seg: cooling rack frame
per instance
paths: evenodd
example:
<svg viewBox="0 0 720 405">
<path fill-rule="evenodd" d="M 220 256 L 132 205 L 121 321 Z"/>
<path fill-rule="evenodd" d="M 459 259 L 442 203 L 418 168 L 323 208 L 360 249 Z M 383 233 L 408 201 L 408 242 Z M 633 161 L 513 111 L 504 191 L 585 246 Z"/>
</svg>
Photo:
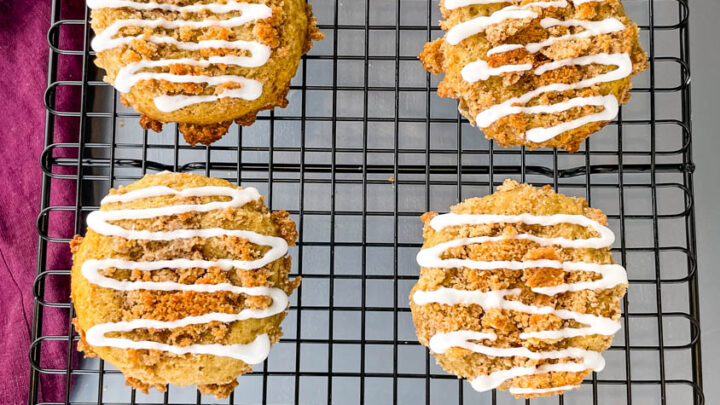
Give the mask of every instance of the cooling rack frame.
<svg viewBox="0 0 720 405">
<path fill-rule="evenodd" d="M 402 47 L 408 33 L 430 40 L 439 35 L 437 4 L 431 0 L 398 0 L 394 3 L 394 22 L 375 23 L 370 17 L 379 0 L 360 0 L 364 14 L 359 21 L 344 22 L 340 0 L 324 0 L 333 7 L 319 22 L 327 38 L 321 49 L 304 57 L 292 87 L 291 111 L 262 114 L 257 120 L 267 145 L 259 145 L 247 130 L 232 126 L 229 141 L 194 149 L 183 142 L 176 128 L 171 126 L 168 142 L 155 142 L 155 135 L 144 130 L 136 141 L 121 140 L 122 125 L 134 125 L 137 115 L 119 105 L 117 92 L 98 79 L 89 45 L 89 10 L 73 10 L 81 15 L 68 14 L 69 0 L 53 0 L 48 40 L 50 48 L 44 150 L 40 160 L 43 174 L 38 246 L 37 276 L 34 286 L 34 316 L 29 356 L 31 367 L 29 404 L 176 403 L 170 393 L 151 400 L 129 389 L 127 398 L 108 398 L 103 393 L 106 380 L 117 373 L 99 360 L 91 369 L 78 366 L 77 337 L 71 324 L 72 308 L 67 297 L 54 300 L 45 297 L 50 282 L 66 288 L 70 270 L 48 268 L 48 258 L 69 241 L 68 230 L 53 230 L 53 215 L 71 215 L 74 235 L 83 231 L 85 217 L 108 187 L 133 181 L 143 173 L 164 170 L 189 171 L 229 178 L 238 183 L 265 183 L 268 204 L 274 209 L 289 209 L 301 231 L 294 274 L 302 275 L 307 285 L 318 279 L 328 290 L 327 305 L 305 305 L 302 288 L 296 293 L 287 322 L 294 322 L 294 335 L 285 335 L 282 342 L 289 346 L 293 370 L 273 371 L 266 361 L 253 372 L 261 403 L 273 402 L 269 392 L 274 377 L 293 382 L 292 403 L 304 403 L 301 379 L 320 379 L 325 403 L 372 403 L 370 381 L 389 381 L 389 403 L 404 403 L 402 381 L 410 380 L 423 382 L 425 403 L 438 403 L 433 383 L 440 380 L 458 403 L 507 403 L 495 391 L 477 400 L 469 398 L 467 386 L 433 367 L 428 352 L 423 353 L 424 372 L 408 372 L 399 368 L 399 350 L 419 344 L 399 333 L 398 322 L 409 313 L 400 285 L 417 279 L 404 271 L 400 252 L 419 248 L 418 240 L 403 240 L 405 222 L 430 209 L 443 210 L 430 197 L 438 189 L 447 190 L 455 202 L 477 193 L 489 193 L 506 177 L 551 186 L 588 198 L 592 204 L 594 195 L 617 191 L 618 213 L 609 215 L 620 236 L 613 250 L 617 260 L 624 265 L 634 254 L 646 254 L 654 272 L 647 278 L 630 276 L 632 286 L 645 286 L 654 291 L 656 311 L 629 312 L 623 319 L 623 335 L 610 351 L 623 353 L 624 379 L 594 375 L 584 383 L 593 404 L 605 403 L 604 387 L 620 387 L 626 403 L 671 403 L 676 387 L 688 388 L 690 393 L 679 396 L 703 404 L 696 252 L 691 131 L 688 0 L 645 0 L 647 20 L 639 23 L 651 61 L 645 85 L 636 85 L 632 96 L 647 98 L 647 118 L 626 118 L 623 111 L 610 126 L 614 142 L 599 148 L 590 145 L 600 138 L 591 137 L 574 156 L 558 150 L 504 149 L 484 140 L 465 149 L 469 137 L 482 137 L 459 115 L 434 116 L 436 79 L 425 73 L 423 83 L 405 84 L 406 64 L 419 70 L 419 62 Z M 334 337 L 335 313 L 359 312 L 360 336 L 352 340 Z M 303 338 L 302 313 L 327 313 L 327 337 Z M 335 345 L 356 346 L 360 360 L 356 371 L 335 371 Z M 323 369 L 312 371 L 303 369 L 302 345 L 328 346 Z M 655 322 L 655 344 L 631 344 L 630 324 L 637 320 Z M 392 333 L 388 338 L 368 338 L 369 313 L 389 314 Z M 389 346 L 391 370 L 373 371 L 364 357 L 373 346 Z M 91 375 L 97 380 L 97 400 L 75 399 L 72 391 L 76 378 Z M 302 269 L 311 248 L 325 249 L 329 256 L 327 272 L 309 272 Z M 344 281 L 353 281 L 361 290 L 358 305 L 341 305 L 334 293 Z M 649 378 L 632 373 L 636 357 L 648 353 L 657 357 L 658 373 Z M 345 275 L 336 264 L 345 247 L 360 251 L 359 272 Z M 55 343 L 65 346 L 65 367 L 45 367 L 43 345 Z M 376 282 L 390 284 L 391 306 L 368 303 L 368 285 Z M 39 402 L 44 378 L 61 378 L 64 391 L 56 402 Z M 684 225 L 684 243 L 666 246 L 660 231 L 670 219 Z M 304 240 L 302 231 L 316 217 L 329 221 L 329 231 L 322 240 Z M 684 257 L 686 274 L 666 278 L 661 266 L 669 253 Z M 631 221 L 647 221 L 651 230 L 648 246 L 632 246 Z M 373 248 L 392 251 L 388 274 L 371 273 Z M 43 330 L 44 313 L 51 310 L 64 312 L 65 334 Z M 664 343 L 675 318 L 687 321 L 687 343 Z M 346 217 L 360 221 L 360 241 L 344 241 L 339 230 Z M 287 207 L 275 205 L 283 185 L 298 185 L 297 206 Z M 686 293 L 686 309 L 664 311 L 665 298 L 678 287 Z M 307 200 L 316 184 L 329 190 L 328 207 L 317 210 Z M 358 187 L 362 195 L 358 207 L 343 209 L 340 188 Z M 404 23 L 401 8 L 421 4 L 427 15 L 423 22 Z M 322 62 L 332 71 L 326 83 L 309 83 L 307 71 Z M 353 84 L 343 83 L 344 62 L 360 63 L 362 80 Z M 374 65 L 389 64 L 394 83 L 372 84 Z M 423 95 L 425 115 L 406 114 L 407 94 Z M 420 207 L 403 210 L 403 188 L 419 187 Z M 677 64 L 679 80 L 675 85 L 663 85 L 659 65 Z M 280 128 L 287 123 L 299 134 L 299 144 L 278 145 Z M 370 223 L 387 220 L 391 240 L 373 241 Z M 688 365 L 687 378 L 674 378 L 668 369 L 678 352 Z M 67 181 L 74 187 L 74 202 L 57 202 L 50 196 Z M 656 55 L 656 44 L 676 34 L 677 55 Z M 360 114 L 346 114 L 341 94 L 359 93 Z M 58 134 L 58 120 L 72 121 L 78 138 L 69 142 Z M 630 194 L 649 195 L 649 210 L 634 214 Z M 683 207 L 675 213 L 663 213 L 667 190 L 680 192 L 673 199 Z M 343 34 L 351 34 L 363 44 L 359 53 L 345 53 Z M 373 110 L 374 96 L 391 94 L 391 112 Z M 390 203 L 377 208 L 372 200 L 376 188 L 389 189 Z M 678 147 L 663 149 L 659 146 L 667 136 L 666 127 L 677 129 Z M 433 146 L 437 128 L 454 128 L 444 142 L 456 148 Z M 410 146 L 403 144 L 409 129 L 421 129 L 425 141 Z M 667 10 L 667 2 L 677 6 L 677 20 L 666 24 L 657 9 Z M 308 112 L 321 92 L 330 108 L 322 115 Z M 342 396 L 337 393 L 338 379 L 350 379 L 358 391 Z M 343 146 L 345 126 L 359 130 L 360 142 Z M 679 100 L 671 118 L 664 117 L 664 94 Z M 389 128 L 385 145 L 374 145 L 370 135 L 379 128 Z M 98 142 L 96 121 L 109 122 L 109 136 Z M 111 110 L 98 109 L 97 100 L 104 94 L 112 99 Z M 639 148 L 628 147 L 631 132 L 646 138 Z M 316 145 L 310 138 L 327 131 L 329 145 Z M 373 45 L 381 41 L 391 42 L 390 53 L 376 52 Z M 61 109 L 60 97 L 79 100 L 71 109 Z M 542 403 L 575 403 L 568 395 Z M 206 399 L 198 394 L 188 403 L 203 403 Z M 235 392 L 228 403 L 244 403 Z M 164 161 L 147 157 L 154 154 L 169 157 Z"/>
</svg>

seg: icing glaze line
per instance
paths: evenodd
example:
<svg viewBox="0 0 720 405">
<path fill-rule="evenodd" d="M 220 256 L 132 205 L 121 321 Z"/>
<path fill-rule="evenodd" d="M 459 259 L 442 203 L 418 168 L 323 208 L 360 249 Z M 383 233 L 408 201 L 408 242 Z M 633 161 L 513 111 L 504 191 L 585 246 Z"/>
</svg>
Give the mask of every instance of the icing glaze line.
<svg viewBox="0 0 720 405">
<path fill-rule="evenodd" d="M 174 4 L 164 3 L 158 3 L 153 1 L 147 2 L 139 2 L 127 0 L 86 0 L 87 6 L 91 9 L 114 8 L 130 8 L 138 10 L 160 10 L 183 13 L 195 13 L 207 10 L 215 14 L 220 14 L 234 11 L 249 12 L 254 12 L 265 11 L 263 5 L 244 2 L 238 2 L 234 0 L 229 0 L 224 4 L 217 3 L 195 4 L 184 6 L 178 6 Z"/>
<path fill-rule="evenodd" d="M 562 339 L 579 336 L 591 335 L 595 334 L 609 336 L 614 335 L 621 327 L 620 322 L 609 318 L 546 306 L 535 306 L 512 300 L 507 300 L 505 296 L 516 296 L 521 293 L 521 289 L 493 290 L 485 292 L 474 290 L 461 290 L 442 287 L 432 291 L 417 290 L 413 295 L 413 302 L 418 305 L 427 305 L 433 303 L 444 305 L 479 305 L 485 310 L 497 308 L 532 314 L 552 315 L 565 320 L 573 320 L 580 323 L 590 325 L 590 327 L 572 328 L 567 328 L 556 330 L 525 332 L 520 334 L 521 339 L 535 338 L 546 339 Z"/>
<path fill-rule="evenodd" d="M 135 26 L 140 27 L 171 29 L 175 29 L 185 27 L 196 29 L 206 28 L 216 26 L 230 28 L 244 25 L 250 22 L 268 18 L 272 15 L 270 8 L 264 5 L 254 5 L 259 7 L 258 11 L 245 13 L 241 16 L 220 20 L 205 20 L 201 21 L 187 20 L 178 20 L 156 19 L 152 20 L 136 19 L 130 19 L 118 20 L 114 22 L 104 30 L 94 37 L 91 43 L 92 49 L 98 52 L 128 44 L 137 39 L 142 39 L 150 42 L 162 44 L 172 44 L 181 49 L 188 49 L 183 47 L 184 44 L 191 45 L 190 50 L 202 48 L 199 43 L 179 41 L 169 36 L 160 36 L 152 35 L 147 37 L 140 35 L 114 38 L 122 28 Z"/>
<path fill-rule="evenodd" d="M 128 92 L 138 82 L 142 80 L 165 80 L 178 83 L 208 83 L 213 86 L 234 80 L 241 77 L 232 75 L 226 76 L 180 75 L 156 72 L 139 72 L 143 69 L 159 67 L 165 67 L 177 64 L 196 66 L 204 68 L 217 64 L 232 65 L 244 67 L 258 67 L 264 65 L 268 60 L 271 54 L 270 48 L 259 43 L 247 42 L 247 49 L 252 52 L 252 57 L 240 56 L 214 56 L 204 59 L 180 58 L 176 59 L 146 60 L 131 63 L 122 67 L 116 76 L 115 87 L 122 92 Z M 246 41 L 233 41 L 237 43 Z"/>
<path fill-rule="evenodd" d="M 565 223 L 588 227 L 597 232 L 600 236 L 586 239 L 547 238 L 526 234 L 519 234 L 514 238 L 531 240 L 543 245 L 557 245 L 570 248 L 603 248 L 611 246 L 614 241 L 614 234 L 610 229 L 591 219 L 582 215 L 557 214 L 546 216 L 538 216 L 530 214 L 510 215 L 482 214 L 464 214 L 446 213 L 435 217 L 430 221 L 430 225 L 436 232 L 448 227 L 466 225 L 478 225 L 500 223 L 523 223 L 529 225 L 551 226 Z M 498 237 L 480 237 L 483 238 L 497 238 L 506 239 L 505 235 Z"/>
<path fill-rule="evenodd" d="M 527 9 L 531 7 L 545 8 L 556 7 L 566 7 L 568 4 L 566 0 L 556 0 L 558 1 L 538 2 L 532 2 L 519 7 L 517 6 L 508 6 L 493 13 L 489 16 L 480 16 L 453 26 L 446 34 L 445 39 L 450 45 L 457 45 L 465 39 L 484 31 L 488 27 L 495 24 L 501 23 L 509 19 L 523 19 L 528 18 L 533 19 L 538 17 L 537 13 Z"/>
</svg>

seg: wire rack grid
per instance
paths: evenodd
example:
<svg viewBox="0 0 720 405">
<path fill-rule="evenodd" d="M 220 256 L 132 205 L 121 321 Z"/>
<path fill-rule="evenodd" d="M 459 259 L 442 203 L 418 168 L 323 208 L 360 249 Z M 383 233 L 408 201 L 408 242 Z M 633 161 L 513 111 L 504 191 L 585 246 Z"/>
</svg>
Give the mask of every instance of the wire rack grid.
<svg viewBox="0 0 720 405">
<path fill-rule="evenodd" d="M 40 404 L 43 382 L 60 378 L 63 389 L 50 404 L 184 404 L 215 403 L 215 398 L 201 396 L 193 387 L 170 387 L 167 393 L 142 394 L 124 386 L 122 375 L 109 364 L 77 354 L 70 299 L 47 292 L 68 284 L 69 269 L 53 267 L 49 256 L 65 249 L 73 233 L 83 233 L 85 218 L 108 189 L 160 170 L 191 171 L 260 188 L 272 209 L 288 209 L 300 230 L 298 246 L 292 250 L 293 273 L 304 277 L 283 326 L 285 334 L 266 362 L 239 379 L 240 385 L 225 403 L 236 404 L 508 404 L 512 403 L 553 404 L 703 404 L 693 204 L 688 37 L 688 6 L 686 0 L 625 0 L 626 11 L 641 27 L 641 42 L 650 55 L 650 70 L 636 78 L 631 100 L 609 126 L 589 139 L 577 153 L 496 147 L 458 115 L 455 102 L 435 96 L 437 79 L 424 72 L 416 57 L 424 42 L 441 36 L 437 0 L 312 0 L 325 39 L 304 58 L 292 85 L 289 108 L 262 114 L 253 127 L 232 127 L 230 133 L 211 147 L 189 147 L 171 124 L 158 135 L 139 129 L 137 113 L 120 105 L 117 92 L 104 83 L 89 48 L 88 10 L 80 20 L 66 17 L 69 0 L 53 0 L 52 23 L 47 36 L 50 47 L 45 148 L 40 160 L 44 174 L 41 212 L 38 218 L 39 245 L 32 338 L 30 404 Z M 436 366 L 425 348 L 416 343 L 408 306 L 408 294 L 419 273 L 413 258 L 422 242 L 419 215 L 429 210 L 446 211 L 454 202 L 491 193 L 506 177 L 552 187 L 565 194 L 581 196 L 605 212 L 618 238 L 613 249 L 616 260 L 627 267 L 631 283 L 624 304 L 623 328 L 606 354 L 607 368 L 586 381 L 582 388 L 558 398 L 520 401 L 505 393 L 477 393 Z M 59 133 L 59 121 L 74 123 L 78 139 L 66 143 Z M 42 320 L 54 315 L 65 319 L 61 330 L 51 330 Z M 70 201 L 56 201 L 51 193 L 70 184 Z M 61 366 L 48 360 L 53 344 L 63 353 Z M 63 216 L 71 226 L 59 230 L 53 227 Z"/>
</svg>

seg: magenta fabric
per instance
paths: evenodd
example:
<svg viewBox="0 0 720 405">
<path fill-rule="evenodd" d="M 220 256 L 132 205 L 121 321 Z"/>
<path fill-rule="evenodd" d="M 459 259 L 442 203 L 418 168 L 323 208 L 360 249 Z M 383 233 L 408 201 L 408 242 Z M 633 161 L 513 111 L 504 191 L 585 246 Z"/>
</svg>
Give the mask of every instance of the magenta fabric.
<svg viewBox="0 0 720 405">
<path fill-rule="evenodd" d="M 0 367 L 0 404 L 27 404 L 30 370 L 28 358 L 33 310 L 32 286 L 36 275 L 38 237 L 35 224 L 39 212 L 42 175 L 39 158 L 43 149 L 45 120 L 43 94 L 47 85 L 48 47 L 46 35 L 50 22 L 51 0 L 0 0 L 0 109 L 2 116 L 0 127 L 0 231 Z M 40 381 L 40 401 L 64 401 L 67 381 L 64 376 L 43 375 Z M 42 367 L 65 368 L 67 360 L 67 341 L 42 346 Z M 43 335 L 67 334 L 69 318 L 67 310 L 46 310 L 45 314 Z M 46 269 L 68 269 L 70 265 L 69 249 L 66 243 L 49 243 Z M 54 142 L 77 142 L 79 118 L 57 118 L 54 135 Z M 74 182 L 70 180 L 53 181 L 52 205 L 74 205 Z M 68 277 L 54 277 L 47 282 L 46 300 L 56 302 L 69 302 Z M 59 79 L 78 80 L 80 76 L 81 57 L 62 57 L 59 66 Z M 56 215 L 51 218 L 50 229 L 53 236 L 69 237 L 73 232 L 73 215 Z M 58 106 L 66 110 L 77 109 L 79 101 L 79 92 L 75 89 L 68 89 L 58 96 Z M 63 1 L 62 18 L 84 18 L 84 1 Z M 61 42 L 65 48 L 82 49 L 82 30 L 69 30 L 61 34 Z M 71 148 L 57 152 L 56 156 L 72 156 L 77 152 Z"/>
</svg>

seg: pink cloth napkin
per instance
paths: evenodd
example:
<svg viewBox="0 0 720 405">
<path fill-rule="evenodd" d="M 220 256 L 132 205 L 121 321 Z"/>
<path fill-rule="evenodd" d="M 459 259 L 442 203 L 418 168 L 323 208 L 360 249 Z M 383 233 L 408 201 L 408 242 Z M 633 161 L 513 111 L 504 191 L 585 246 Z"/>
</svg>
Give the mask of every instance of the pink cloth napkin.
<svg viewBox="0 0 720 405">
<path fill-rule="evenodd" d="M 51 0 L 0 0 L 0 109 L 2 116 L 0 127 L 0 283 L 0 386 L 0 404 L 27 404 L 30 370 L 28 358 L 33 312 L 33 298 L 32 287 L 36 274 L 38 237 L 35 222 L 39 212 L 42 176 L 39 158 L 43 149 L 45 118 L 43 94 L 47 85 L 48 48 L 46 35 L 50 22 Z M 39 401 L 64 401 L 66 377 L 43 374 L 40 380 Z M 67 359 L 67 341 L 43 344 L 41 367 L 65 368 Z M 66 334 L 68 329 L 68 310 L 46 310 L 43 322 L 43 335 Z M 70 265 L 69 247 L 64 243 L 49 243 L 46 269 L 68 269 Z M 54 277 L 47 279 L 45 299 L 54 302 L 69 302 L 68 277 Z M 78 118 L 57 118 L 54 142 L 75 142 L 78 136 Z M 74 205 L 74 181 L 53 181 L 52 205 Z M 80 57 L 63 57 L 59 66 L 59 79 L 78 80 L 80 76 Z M 58 215 L 51 219 L 50 228 L 53 235 L 67 237 L 73 234 L 72 215 Z M 62 18 L 84 18 L 84 2 L 63 0 Z M 65 48 L 82 49 L 82 29 L 62 33 L 61 40 Z M 58 106 L 66 109 L 77 108 L 79 92 L 71 90 L 59 95 Z M 62 151 L 59 155 L 72 156 L 75 151 Z"/>
</svg>

